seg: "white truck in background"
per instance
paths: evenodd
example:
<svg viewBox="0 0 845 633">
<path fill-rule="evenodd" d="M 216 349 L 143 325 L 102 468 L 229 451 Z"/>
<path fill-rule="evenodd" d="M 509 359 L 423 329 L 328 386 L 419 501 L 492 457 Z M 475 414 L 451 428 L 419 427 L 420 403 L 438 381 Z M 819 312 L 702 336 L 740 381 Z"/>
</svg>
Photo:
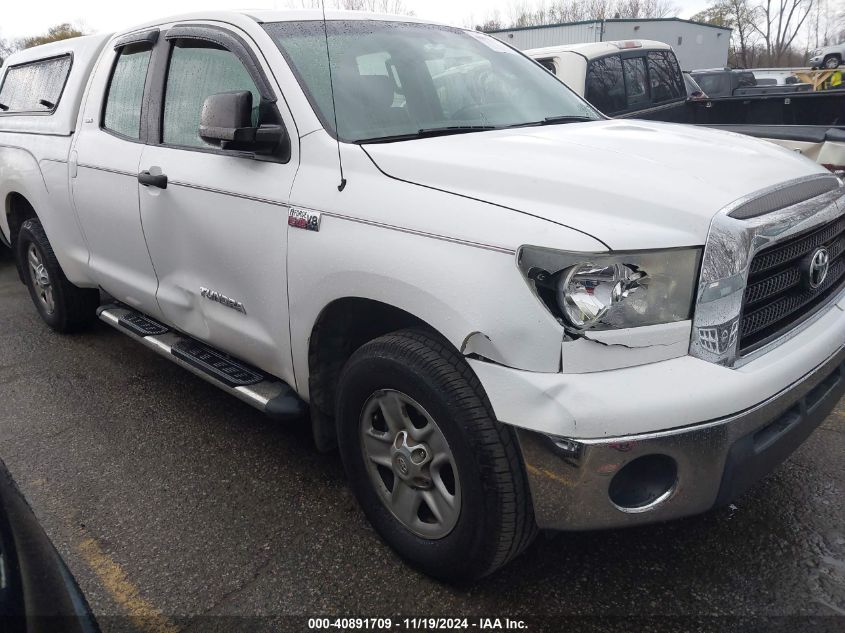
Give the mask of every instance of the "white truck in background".
<svg viewBox="0 0 845 633">
<path fill-rule="evenodd" d="M 700 513 L 735 498 L 787 457 L 831 411 L 845 390 L 845 192 L 841 180 L 800 155 L 754 139 L 695 127 L 631 120 L 608 120 L 556 78 L 516 51 L 486 35 L 402 17 L 338 12 L 295 11 L 191 14 L 151 22 L 114 35 L 79 38 L 23 51 L 8 58 L 0 79 L 0 236 L 15 252 L 19 274 L 43 320 L 57 332 L 74 332 L 100 319 L 153 351 L 280 421 L 309 417 L 319 449 L 338 448 L 353 491 L 377 532 L 409 562 L 440 578 L 474 578 L 490 573 L 527 548 L 537 529 L 579 530 L 637 525 Z"/>
<path fill-rule="evenodd" d="M 702 125 L 759 138 L 805 155 L 833 172 L 845 174 L 845 91 L 812 93 L 808 84 L 758 86 L 753 72 L 727 69 L 693 71 L 691 75 L 708 98 L 688 98 L 683 72 L 670 45 L 645 39 L 563 45 L 524 51 L 606 115 L 619 118 L 632 118 Z M 720 98 L 717 86 L 731 96 Z"/>
</svg>

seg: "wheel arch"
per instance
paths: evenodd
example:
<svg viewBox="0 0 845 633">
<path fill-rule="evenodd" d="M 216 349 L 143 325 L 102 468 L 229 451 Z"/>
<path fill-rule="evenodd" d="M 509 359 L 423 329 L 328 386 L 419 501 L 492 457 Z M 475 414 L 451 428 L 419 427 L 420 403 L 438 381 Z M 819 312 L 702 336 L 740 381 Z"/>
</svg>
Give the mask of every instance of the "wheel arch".
<svg viewBox="0 0 845 633">
<path fill-rule="evenodd" d="M 316 443 L 320 450 L 331 450 L 336 444 L 336 434 L 334 420 L 334 410 L 337 381 L 346 362 L 356 350 L 366 343 L 391 332 L 410 327 L 425 329 L 453 347 L 446 337 L 428 322 L 405 310 L 378 300 L 360 297 L 342 297 L 332 301 L 322 309 L 312 327 L 308 343 L 308 382 L 313 430 Z"/>
<path fill-rule="evenodd" d="M 22 283 L 24 282 L 23 271 L 16 255 L 17 237 L 21 227 L 27 220 L 39 217 L 34 206 L 30 201 L 28 197 L 17 191 L 10 191 L 5 198 L 4 211 L 5 220 L 8 231 L 8 239 L 11 250 L 15 259 L 19 277 Z"/>
</svg>

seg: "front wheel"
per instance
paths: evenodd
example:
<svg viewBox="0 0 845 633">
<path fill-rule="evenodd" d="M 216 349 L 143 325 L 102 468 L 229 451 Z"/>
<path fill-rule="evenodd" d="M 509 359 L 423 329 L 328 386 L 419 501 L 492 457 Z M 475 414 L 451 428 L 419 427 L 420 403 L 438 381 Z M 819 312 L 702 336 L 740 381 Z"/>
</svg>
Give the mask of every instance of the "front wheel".
<svg viewBox="0 0 845 633">
<path fill-rule="evenodd" d="M 352 488 L 367 517 L 382 537 L 405 559 L 432 576 L 452 580 L 469 580 L 489 574 L 526 549 L 537 532 L 524 468 L 513 431 L 496 421 L 482 386 L 464 359 L 447 344 L 423 330 L 403 330 L 374 340 L 356 351 L 342 372 L 338 390 L 337 418 L 340 453 Z"/>
<path fill-rule="evenodd" d="M 830 69 L 834 69 L 839 67 L 842 62 L 840 57 L 836 55 L 833 55 L 825 59 L 824 64 L 825 68 Z"/>
<path fill-rule="evenodd" d="M 23 275 L 24 281 L 28 288 L 33 302 L 43 320 L 54 330 L 64 333 L 76 331 L 90 324 L 96 317 L 96 310 L 99 304 L 99 291 L 95 289 L 84 289 L 76 287 L 67 280 L 61 268 L 40 222 L 36 219 L 30 219 L 23 223 L 17 238 L 17 255 Z"/>
</svg>

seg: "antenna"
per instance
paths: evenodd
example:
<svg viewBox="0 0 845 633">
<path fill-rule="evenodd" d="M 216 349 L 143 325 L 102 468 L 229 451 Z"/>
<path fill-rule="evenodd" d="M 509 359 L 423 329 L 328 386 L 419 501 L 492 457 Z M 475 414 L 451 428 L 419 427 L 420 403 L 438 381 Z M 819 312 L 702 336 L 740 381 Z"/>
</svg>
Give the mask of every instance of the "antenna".
<svg viewBox="0 0 845 633">
<path fill-rule="evenodd" d="M 341 181 L 338 187 L 338 191 L 343 191 L 347 183 L 344 174 L 341 153 L 335 95 L 333 84 L 333 78 L 331 57 L 330 50 L 327 27 L 325 4 L 325 0 L 321 0 L 323 23 L 327 55 L 330 84 L 330 89 L 332 101 L 335 129 L 335 134 L 337 145 L 337 150 Z"/>
</svg>

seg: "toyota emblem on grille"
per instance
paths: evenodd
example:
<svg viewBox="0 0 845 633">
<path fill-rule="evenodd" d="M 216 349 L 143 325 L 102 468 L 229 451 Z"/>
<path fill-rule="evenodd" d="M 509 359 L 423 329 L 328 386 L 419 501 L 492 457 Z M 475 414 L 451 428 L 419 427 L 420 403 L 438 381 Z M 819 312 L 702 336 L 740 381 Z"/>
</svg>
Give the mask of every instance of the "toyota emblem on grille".
<svg viewBox="0 0 845 633">
<path fill-rule="evenodd" d="M 822 247 L 817 249 L 810 255 L 805 278 L 810 288 L 814 290 L 820 287 L 826 279 L 828 274 L 830 262 L 830 254 L 826 248 Z"/>
</svg>

